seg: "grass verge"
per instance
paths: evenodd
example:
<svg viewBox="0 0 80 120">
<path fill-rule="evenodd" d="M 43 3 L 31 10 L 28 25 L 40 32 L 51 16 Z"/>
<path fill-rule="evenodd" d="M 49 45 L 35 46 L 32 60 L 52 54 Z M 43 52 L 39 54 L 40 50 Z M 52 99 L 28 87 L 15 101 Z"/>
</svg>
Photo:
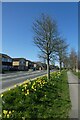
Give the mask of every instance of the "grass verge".
<svg viewBox="0 0 80 120">
<path fill-rule="evenodd" d="M 36 80 L 26 83 L 22 84 L 24 85 L 18 86 L 14 89 L 8 91 L 3 94 L 1 94 L 2 100 L 2 118 L 6 120 L 8 118 L 12 120 L 18 119 L 23 120 L 26 118 L 32 118 L 30 119 L 37 118 L 59 118 L 57 119 L 64 118 L 68 118 L 69 111 L 71 108 L 71 104 L 69 96 L 69 91 L 67 81 L 67 75 L 66 71 L 64 71 L 60 72 L 62 73 L 58 72 L 51 73 L 51 78 L 48 82 L 46 76 L 38 78 Z"/>
<path fill-rule="evenodd" d="M 73 72 L 74 75 L 75 73 L 76 77 L 77 75 L 80 80 L 80 71 L 76 72 Z"/>
</svg>

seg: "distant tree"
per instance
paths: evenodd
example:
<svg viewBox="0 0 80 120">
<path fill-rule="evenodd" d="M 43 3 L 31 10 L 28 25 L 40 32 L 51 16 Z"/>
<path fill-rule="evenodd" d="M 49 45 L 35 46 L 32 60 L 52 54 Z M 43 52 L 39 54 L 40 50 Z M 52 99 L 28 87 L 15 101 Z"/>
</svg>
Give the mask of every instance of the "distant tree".
<svg viewBox="0 0 80 120">
<path fill-rule="evenodd" d="M 72 48 L 70 54 L 70 68 L 74 71 L 76 71 L 77 66 L 78 62 L 78 56 L 75 50 L 75 49 Z"/>
<path fill-rule="evenodd" d="M 33 24 L 33 29 L 35 34 L 34 38 L 34 42 L 41 51 L 42 52 L 44 56 L 47 61 L 47 78 L 50 79 L 50 69 L 49 68 L 50 56 L 54 50 L 54 49 L 56 42 L 55 42 L 57 38 L 57 29 L 56 22 L 53 20 L 52 19 L 50 16 L 42 14 L 41 16 L 42 17 L 36 20 L 35 21 Z"/>
<path fill-rule="evenodd" d="M 58 56 L 60 67 L 60 72 L 62 67 L 62 62 L 64 65 L 65 56 L 67 53 L 68 44 L 66 43 L 64 39 L 60 38 L 57 39 L 57 44 L 55 48 L 56 50 L 56 55 Z"/>
<path fill-rule="evenodd" d="M 68 70 L 70 66 L 69 65 L 69 58 L 68 54 L 65 54 L 63 58 L 63 66 L 64 68 L 68 68 Z"/>
<path fill-rule="evenodd" d="M 78 53 L 78 68 L 80 71 L 80 50 Z"/>
</svg>

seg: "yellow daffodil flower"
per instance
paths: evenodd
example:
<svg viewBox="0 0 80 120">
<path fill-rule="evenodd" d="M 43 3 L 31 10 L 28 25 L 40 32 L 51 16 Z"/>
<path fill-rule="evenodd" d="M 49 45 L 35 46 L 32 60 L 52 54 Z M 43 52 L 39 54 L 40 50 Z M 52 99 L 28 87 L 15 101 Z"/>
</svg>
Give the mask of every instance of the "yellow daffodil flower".
<svg viewBox="0 0 80 120">
<path fill-rule="evenodd" d="M 29 90 L 27 90 L 27 94 L 29 94 Z"/>
<path fill-rule="evenodd" d="M 34 89 L 33 84 L 31 88 Z"/>
<path fill-rule="evenodd" d="M 36 89 L 33 90 L 36 91 Z"/>
<path fill-rule="evenodd" d="M 9 114 L 11 114 L 11 111 L 9 111 Z"/>
<path fill-rule="evenodd" d="M 26 91 L 26 86 L 25 89 Z"/>
<path fill-rule="evenodd" d="M 1 97 L 3 97 L 3 94 L 1 94 Z"/>
<path fill-rule="evenodd" d="M 6 114 L 7 114 L 7 110 L 3 110 L 3 113 Z"/>
<path fill-rule="evenodd" d="M 23 87 L 27 87 L 27 84 L 26 84 L 24 85 L 23 86 Z"/>
<path fill-rule="evenodd" d="M 27 96 L 27 93 L 24 95 Z"/>
<path fill-rule="evenodd" d="M 19 84 L 20 87 L 22 84 Z"/>
<path fill-rule="evenodd" d="M 28 83 L 31 84 L 31 82 Z"/>
<path fill-rule="evenodd" d="M 24 89 L 21 90 L 24 91 Z"/>
<path fill-rule="evenodd" d="M 15 88 L 17 85 L 14 85 Z"/>
<path fill-rule="evenodd" d="M 9 114 L 7 114 L 7 118 L 9 118 Z"/>
</svg>

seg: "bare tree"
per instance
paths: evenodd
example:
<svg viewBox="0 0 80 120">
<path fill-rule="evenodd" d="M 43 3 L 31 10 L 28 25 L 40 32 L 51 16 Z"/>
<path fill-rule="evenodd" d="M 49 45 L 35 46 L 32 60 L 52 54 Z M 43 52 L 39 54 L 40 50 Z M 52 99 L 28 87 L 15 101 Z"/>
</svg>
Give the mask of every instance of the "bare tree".
<svg viewBox="0 0 80 120">
<path fill-rule="evenodd" d="M 78 68 L 80 71 L 80 51 L 78 51 Z"/>
<path fill-rule="evenodd" d="M 41 61 L 44 63 L 46 63 L 46 57 L 44 53 L 40 51 L 40 54 L 39 52 L 38 57 L 40 60 Z"/>
<path fill-rule="evenodd" d="M 52 19 L 50 16 L 42 14 L 40 19 L 35 20 L 35 22 L 33 24 L 33 29 L 35 33 L 34 40 L 34 42 L 44 55 L 47 61 L 47 78 L 50 79 L 50 71 L 49 66 L 50 56 L 53 51 L 54 51 L 54 47 L 56 43 L 55 40 L 56 42 L 57 34 L 57 29 L 56 22 L 53 20 Z"/>
<path fill-rule="evenodd" d="M 74 71 L 76 71 L 77 66 L 78 62 L 78 56 L 75 50 L 72 48 L 70 54 L 70 68 Z"/>
<path fill-rule="evenodd" d="M 69 65 L 69 58 L 68 54 L 65 54 L 63 57 L 63 66 L 64 68 L 68 68 L 68 70 L 70 66 Z"/>
<path fill-rule="evenodd" d="M 60 70 L 61 72 L 62 64 L 63 62 L 64 64 L 64 59 L 67 52 L 68 45 L 65 41 L 64 39 L 58 38 L 57 40 L 57 44 L 55 48 L 56 50 L 56 54 L 58 57 L 60 66 Z"/>
</svg>

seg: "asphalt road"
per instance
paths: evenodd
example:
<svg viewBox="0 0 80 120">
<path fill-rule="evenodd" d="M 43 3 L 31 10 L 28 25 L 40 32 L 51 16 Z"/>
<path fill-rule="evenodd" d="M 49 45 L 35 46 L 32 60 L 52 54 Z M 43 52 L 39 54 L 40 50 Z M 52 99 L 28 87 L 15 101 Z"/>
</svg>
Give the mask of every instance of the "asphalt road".
<svg viewBox="0 0 80 120">
<path fill-rule="evenodd" d="M 70 112 L 70 118 L 78 118 L 79 116 L 79 112 L 80 112 L 78 107 L 79 103 L 78 101 L 79 99 L 78 100 L 79 96 L 78 98 L 79 93 L 78 95 L 78 90 L 80 86 L 80 85 L 78 81 L 78 77 L 73 74 L 73 73 L 69 71 L 68 74 L 68 80 L 70 93 L 70 97 L 72 105 L 72 108 Z"/>
<path fill-rule="evenodd" d="M 0 88 L 2 88 L 0 91 L 3 91 L 8 88 L 9 88 L 19 83 L 21 83 L 28 79 L 28 80 L 31 79 L 35 78 L 39 76 L 45 75 L 46 73 L 46 71 L 42 71 L 44 70 L 40 71 L 34 71 L 24 72 L 26 71 L 19 72 L 11 73 L 0 75 Z M 0 92 L 0 93 L 1 93 L 2 92 Z"/>
</svg>

